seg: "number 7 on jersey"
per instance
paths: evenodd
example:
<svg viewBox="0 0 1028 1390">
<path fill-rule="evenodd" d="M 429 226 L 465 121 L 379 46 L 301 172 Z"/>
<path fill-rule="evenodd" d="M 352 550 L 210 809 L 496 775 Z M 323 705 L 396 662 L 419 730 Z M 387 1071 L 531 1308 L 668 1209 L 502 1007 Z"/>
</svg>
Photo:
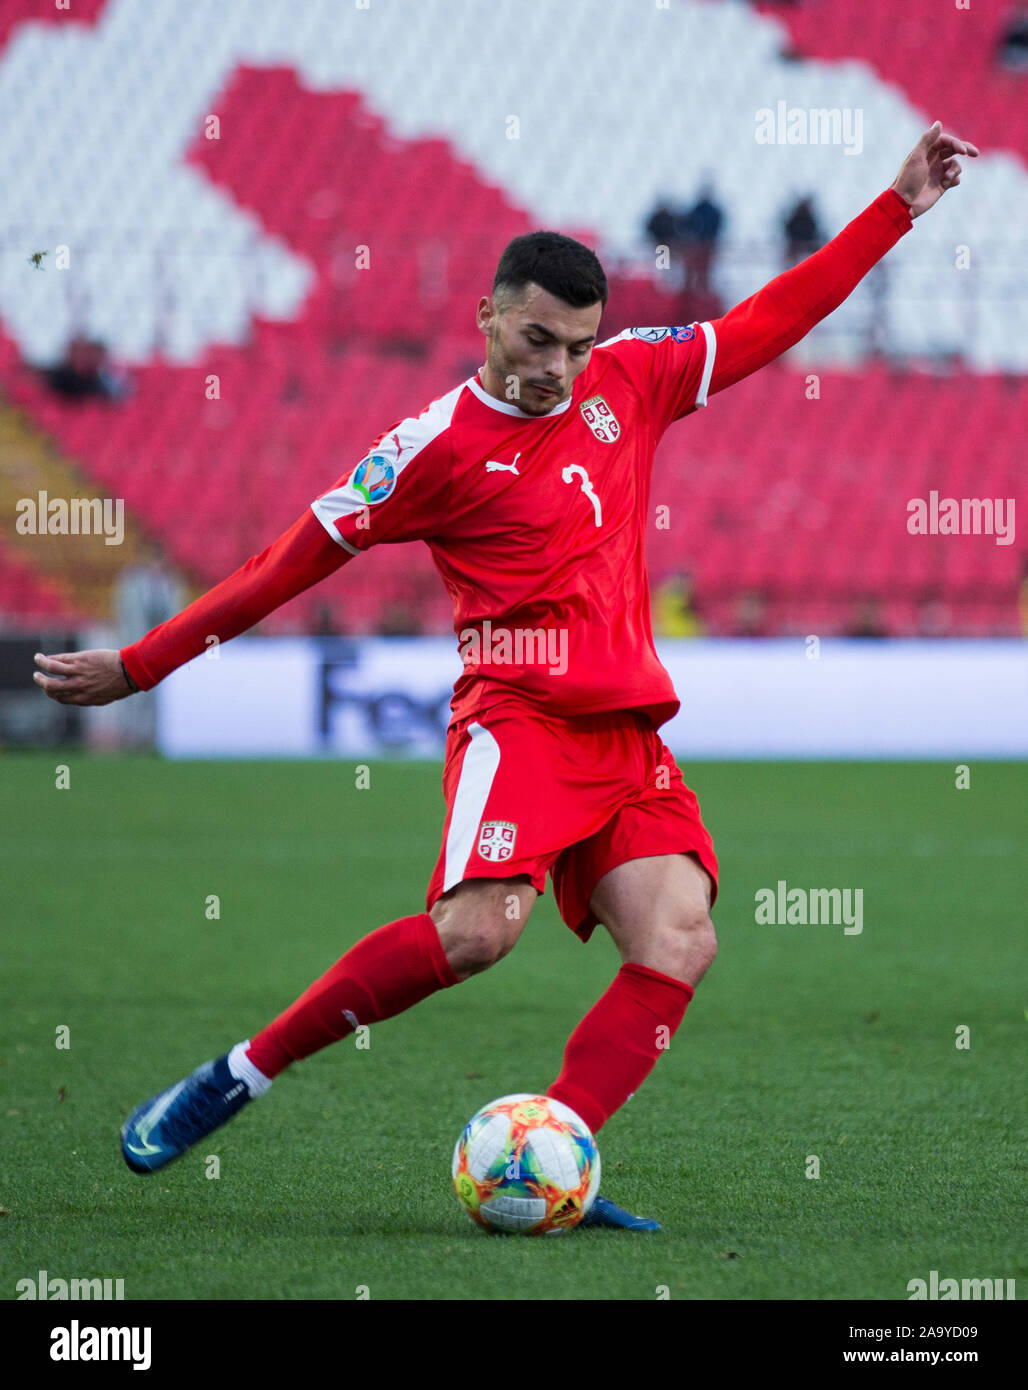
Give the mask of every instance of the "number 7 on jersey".
<svg viewBox="0 0 1028 1390">
<path fill-rule="evenodd" d="M 561 476 L 564 483 L 571 483 L 576 474 L 583 480 L 580 485 L 581 490 L 590 501 L 593 507 L 595 516 L 595 525 L 599 528 L 602 524 L 602 513 L 600 500 L 594 492 L 587 472 L 581 465 L 573 464 L 564 466 Z"/>
</svg>

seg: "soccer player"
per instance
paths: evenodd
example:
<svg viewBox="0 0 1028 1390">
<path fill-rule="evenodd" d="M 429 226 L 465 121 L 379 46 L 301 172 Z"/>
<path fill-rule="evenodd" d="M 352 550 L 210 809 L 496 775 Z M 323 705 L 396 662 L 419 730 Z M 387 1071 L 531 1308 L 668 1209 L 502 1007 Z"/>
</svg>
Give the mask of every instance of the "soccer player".
<svg viewBox="0 0 1028 1390">
<path fill-rule="evenodd" d="M 595 1133 L 646 1079 L 717 951 L 710 913 L 717 891 L 717 859 L 696 802 L 657 731 L 680 706 L 653 646 L 643 546 L 655 446 L 669 426 L 791 347 L 846 298 L 866 273 L 961 176 L 958 157 L 979 152 L 935 123 L 921 138 L 892 185 L 823 248 L 711 323 L 629 330 L 596 344 L 608 285 L 596 256 L 580 243 L 550 231 L 518 236 L 502 253 L 491 293 L 478 303 L 477 322 L 488 344 L 481 371 L 414 415 L 398 421 L 272 545 L 182 612 L 123 649 L 37 657 L 36 683 L 60 703 L 99 705 L 147 689 L 205 650 L 210 636 L 225 642 L 377 543 L 424 540 L 453 600 L 464 665 L 452 699 L 443 777 L 447 809 L 441 853 L 427 889 L 426 909 L 370 931 L 286 1010 L 253 1036 L 136 1108 L 121 1131 L 124 1160 L 138 1174 L 162 1168 L 266 1091 L 285 1068 L 363 1026 L 383 1021 L 489 967 L 513 948 L 549 872 L 563 921 L 585 941 L 602 922 L 623 958 L 615 980 L 573 1031 L 549 1094 L 573 1108 Z M 659 1229 L 600 1196 L 586 1224 Z"/>
</svg>

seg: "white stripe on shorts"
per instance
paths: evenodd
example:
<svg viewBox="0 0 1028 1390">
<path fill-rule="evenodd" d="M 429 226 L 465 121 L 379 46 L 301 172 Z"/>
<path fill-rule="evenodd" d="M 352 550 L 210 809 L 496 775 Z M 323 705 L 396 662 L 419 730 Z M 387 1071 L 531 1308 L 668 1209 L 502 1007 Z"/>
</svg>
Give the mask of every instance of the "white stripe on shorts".
<svg viewBox="0 0 1028 1390">
<path fill-rule="evenodd" d="M 443 892 L 448 891 L 463 879 L 468 861 L 475 846 L 475 839 L 500 760 L 500 749 L 494 736 L 480 724 L 473 722 L 468 726 L 472 741 L 465 752 L 447 835 Z"/>
</svg>

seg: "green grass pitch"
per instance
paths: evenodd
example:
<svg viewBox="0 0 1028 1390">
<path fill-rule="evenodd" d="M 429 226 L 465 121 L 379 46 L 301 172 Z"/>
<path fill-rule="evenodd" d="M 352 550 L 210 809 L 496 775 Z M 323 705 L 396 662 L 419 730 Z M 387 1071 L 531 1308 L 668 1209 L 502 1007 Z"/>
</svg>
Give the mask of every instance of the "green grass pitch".
<svg viewBox="0 0 1028 1390">
<path fill-rule="evenodd" d="M 557 1241 L 490 1237 L 470 1225 L 452 1193 L 448 1163 L 462 1123 L 484 1102 L 508 1091 L 544 1089 L 558 1071 L 565 1038 L 617 970 L 616 951 L 602 930 L 585 947 L 558 921 L 549 892 L 538 904 L 516 950 L 494 969 L 372 1030 L 366 1051 L 349 1039 L 286 1072 L 269 1095 L 199 1149 L 153 1177 L 132 1176 L 121 1161 L 117 1132 L 129 1108 L 260 1027 L 369 929 L 423 908 L 425 885 L 439 847 L 443 810 L 436 765 L 375 763 L 363 790 L 350 763 L 180 763 L 68 753 L 3 757 L 4 1008 L 0 1020 L 0 1293 L 10 1300 L 21 1277 L 123 1278 L 126 1299 L 818 1299 L 904 1299 L 914 1277 L 1026 1278 L 1022 1206 L 1025 1001 L 1017 967 L 1023 954 L 1026 766 L 973 764 L 967 790 L 947 764 L 697 764 L 686 768 L 721 857 L 720 954 L 655 1073 L 600 1134 L 606 1194 L 665 1223 L 660 1235 L 579 1231 Z M 754 894 L 782 879 L 790 886 L 862 888 L 864 928 L 758 925 Z M 55 767 L 68 764 L 71 787 L 57 790 Z"/>
</svg>

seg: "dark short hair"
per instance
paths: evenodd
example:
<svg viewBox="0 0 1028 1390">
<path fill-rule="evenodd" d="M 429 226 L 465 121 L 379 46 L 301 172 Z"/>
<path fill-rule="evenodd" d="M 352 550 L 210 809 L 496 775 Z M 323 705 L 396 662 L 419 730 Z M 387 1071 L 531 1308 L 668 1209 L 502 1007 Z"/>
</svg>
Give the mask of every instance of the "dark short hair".
<svg viewBox="0 0 1028 1390">
<path fill-rule="evenodd" d="M 560 233 L 549 231 L 536 231 L 513 238 L 503 251 L 494 277 L 493 292 L 510 291 L 519 294 L 532 282 L 575 308 L 583 308 L 599 302 L 606 306 L 609 291 L 606 276 L 596 255 L 585 245 Z"/>
</svg>

